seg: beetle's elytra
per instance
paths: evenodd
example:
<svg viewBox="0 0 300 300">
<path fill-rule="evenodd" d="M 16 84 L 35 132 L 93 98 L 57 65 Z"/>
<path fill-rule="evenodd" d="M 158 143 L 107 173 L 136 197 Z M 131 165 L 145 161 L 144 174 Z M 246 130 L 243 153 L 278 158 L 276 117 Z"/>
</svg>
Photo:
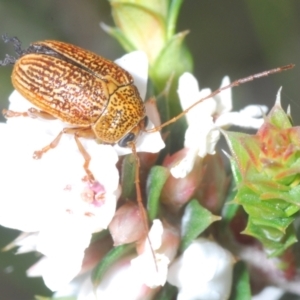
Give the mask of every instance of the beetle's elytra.
<svg viewBox="0 0 300 300">
<path fill-rule="evenodd" d="M 111 61 L 93 53 L 73 45 L 57 41 L 44 41 L 32 43 L 27 50 L 21 50 L 20 43 L 17 38 L 8 38 L 4 36 L 4 42 L 12 42 L 19 56 L 16 60 L 8 55 L 2 65 L 13 63 L 12 82 L 15 89 L 41 111 L 33 110 L 29 114 L 44 117 L 48 114 L 50 118 L 56 118 L 75 127 L 71 131 L 79 136 L 97 139 L 105 143 L 113 144 L 118 142 L 122 146 L 135 139 L 139 131 L 144 127 L 145 117 L 145 107 L 137 89 L 134 85 L 132 76 L 126 71 Z M 12 112 L 8 111 L 5 116 L 13 116 Z M 69 133 L 65 129 L 64 133 Z"/>
</svg>

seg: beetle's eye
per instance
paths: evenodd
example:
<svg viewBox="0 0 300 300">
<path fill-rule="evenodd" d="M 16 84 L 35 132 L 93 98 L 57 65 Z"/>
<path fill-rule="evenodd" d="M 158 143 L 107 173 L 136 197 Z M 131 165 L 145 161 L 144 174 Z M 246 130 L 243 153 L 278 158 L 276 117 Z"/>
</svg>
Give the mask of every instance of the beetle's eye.
<svg viewBox="0 0 300 300">
<path fill-rule="evenodd" d="M 127 147 L 129 142 L 131 142 L 135 140 L 135 134 L 131 132 L 127 134 L 118 142 L 118 143 L 120 147 Z"/>
</svg>

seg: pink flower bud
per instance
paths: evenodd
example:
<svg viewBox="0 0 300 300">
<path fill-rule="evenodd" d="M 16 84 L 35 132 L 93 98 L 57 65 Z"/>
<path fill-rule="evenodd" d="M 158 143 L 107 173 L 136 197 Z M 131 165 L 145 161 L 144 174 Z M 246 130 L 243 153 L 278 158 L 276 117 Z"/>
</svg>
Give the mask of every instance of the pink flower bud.
<svg viewBox="0 0 300 300">
<path fill-rule="evenodd" d="M 201 159 L 197 157 L 194 164 L 193 169 L 183 178 L 176 178 L 170 175 L 163 188 L 161 196 L 161 201 L 171 209 L 177 211 L 191 199 L 200 183 L 203 175 L 202 172 L 202 166 Z M 189 150 L 185 148 L 170 156 L 168 156 L 165 160 L 163 165 L 171 168 L 173 166 L 178 162 L 182 160 L 186 155 Z"/>
<path fill-rule="evenodd" d="M 139 240 L 145 236 L 145 230 L 138 206 L 132 202 L 128 202 L 120 207 L 115 214 L 109 226 L 110 232 L 114 241 L 114 246 L 130 243 L 134 242 Z"/>
</svg>

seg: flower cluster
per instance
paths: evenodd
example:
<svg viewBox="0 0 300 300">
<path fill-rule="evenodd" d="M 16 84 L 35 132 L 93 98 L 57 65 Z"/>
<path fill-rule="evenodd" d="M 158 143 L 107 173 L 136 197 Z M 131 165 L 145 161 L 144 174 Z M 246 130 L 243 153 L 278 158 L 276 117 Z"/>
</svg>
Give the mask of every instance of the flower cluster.
<svg viewBox="0 0 300 300">
<path fill-rule="evenodd" d="M 1 225 L 30 233 L 35 235 L 32 246 L 28 246 L 28 237 L 23 241 L 17 242 L 27 245 L 28 249 L 38 251 L 46 257 L 38 268 L 48 287 L 53 290 L 57 290 L 69 282 L 80 272 L 85 249 L 89 246 L 92 234 L 107 228 L 115 213 L 118 199 L 120 195 L 119 174 L 116 165 L 119 155 L 130 153 L 130 149 L 123 149 L 117 146 L 98 144 L 93 140 L 82 139 L 83 146 L 92 158 L 89 167 L 95 178 L 94 183 L 84 180 L 85 174 L 82 166 L 84 161 L 72 135 L 63 135 L 58 145 L 38 160 L 33 159 L 33 152 L 50 143 L 66 125 L 59 120 L 49 120 L 15 117 L 8 120 L 6 124 L 0 124 L 1 137 L 6 141 L 1 148 L 1 180 L 3 184 L 2 190 L 0 219 Z M 116 62 L 126 68 L 134 59 L 136 69 L 131 68 L 130 72 L 133 76 L 142 96 L 145 96 L 147 79 L 147 60 L 144 54 L 139 51 L 130 55 L 126 55 Z M 153 134 L 143 133 L 137 144 L 137 151 L 158 152 L 164 145 L 159 133 Z M 18 112 L 26 112 L 32 105 L 15 90 L 10 97 L 10 110 Z M 30 274 L 37 274 L 32 268 Z"/>
<path fill-rule="evenodd" d="M 216 145 L 220 137 L 220 128 L 226 128 L 233 125 L 248 128 L 258 129 L 263 123 L 262 115 L 267 111 L 267 106 L 249 105 L 239 112 L 231 112 L 232 108 L 232 103 L 231 90 L 227 89 L 221 94 L 202 102 L 187 113 L 187 117 L 188 127 L 185 134 L 184 146 L 188 149 L 187 156 L 170 169 L 172 174 L 175 178 L 183 178 L 191 171 L 194 165 L 197 155 L 203 158 L 208 154 L 214 154 Z M 191 73 L 185 73 L 179 78 L 178 93 L 181 105 L 183 110 L 187 109 L 197 101 L 211 94 L 212 91 L 208 88 L 200 90 L 196 79 Z M 224 77 L 221 84 L 221 88 L 230 84 L 228 77 Z"/>
<path fill-rule="evenodd" d="M 296 233 L 293 227 L 299 205 L 299 127 L 292 127 L 289 116 L 280 107 L 278 97 L 276 105 L 266 117 L 267 107 L 260 105 L 250 105 L 239 111 L 233 111 L 229 77 L 224 77 L 218 90 L 214 93 L 208 88 L 201 88 L 192 73 L 192 58 L 184 42 L 187 31 L 175 33 L 176 21 L 182 1 L 111 0 L 113 17 L 118 27 L 114 28 L 102 24 L 103 28 L 117 39 L 129 53 L 114 62 L 130 73 L 142 99 L 146 98 L 148 74 L 151 80 L 151 93 L 159 98 L 144 102 L 149 121 L 146 129 L 141 131 L 131 148 L 105 144 L 98 140 L 76 137 L 61 130 L 72 126 L 58 119 L 43 119 L 26 113 L 33 106 L 17 91 L 11 93 L 7 123 L 0 123 L 0 135 L 3 142 L 0 148 L 1 182 L 0 225 L 21 231 L 21 235 L 4 249 L 18 247 L 16 254 L 35 251 L 40 258 L 27 272 L 27 276 L 42 276 L 46 286 L 55 293 L 52 299 L 67 297 L 71 299 L 168 299 L 189 300 L 196 299 L 211 300 L 251 298 L 250 275 L 254 293 L 270 284 L 300 294 L 299 282 L 293 282 L 296 272 L 296 259 L 291 245 L 296 242 Z M 233 155 L 229 157 L 235 186 L 216 147 L 222 133 Z M 180 111 L 186 111 L 187 126 L 183 121 L 161 133 L 157 131 L 176 119 Z M 256 135 L 225 132 L 231 125 L 258 130 Z M 42 149 L 42 159 L 34 159 L 33 154 Z M 265 252 L 270 254 L 279 258 L 268 259 Z M 171 121 L 160 126 L 160 119 Z M 264 276 L 266 282 L 254 284 Z M 87 172 L 88 154 L 90 158 L 88 169 L 93 175 Z M 250 266 L 249 272 L 243 262 Z M 245 237 L 241 232 L 251 236 Z"/>
<path fill-rule="evenodd" d="M 29 233 L 24 237 L 15 241 L 20 253 L 33 249 L 43 254 L 41 260 L 28 271 L 29 276 L 42 275 L 47 286 L 53 290 L 60 290 L 78 274 L 82 268 L 85 251 L 90 245 L 92 234 L 107 228 L 115 214 L 118 199 L 120 195 L 119 172 L 116 166 L 118 155 L 129 154 L 131 150 L 117 146 L 96 144 L 94 140 L 82 140 L 83 146 L 91 156 L 90 169 L 95 177 L 95 182 L 91 183 L 81 179 L 85 176 L 81 163 L 83 159 L 71 135 L 63 135 L 57 147 L 47 153 L 39 160 L 34 160 L 31 153 L 53 140 L 64 125 L 61 121 L 16 117 L 8 120 L 6 124 L 1 124 L 0 129 L 3 140 L 7 141 L 1 148 L 2 182 L 6 182 L 2 189 L 0 217 L 1 225 L 20 230 Z M 186 284 L 180 280 L 177 261 L 168 273 L 168 265 L 175 258 L 179 239 L 178 233 L 174 234 L 168 224 L 165 229 L 157 219 L 143 244 L 141 236 L 121 241 L 114 234 L 115 245 L 140 240 L 138 250 L 139 255 L 131 261 L 131 266 L 128 271 L 133 273 L 140 283 L 152 288 L 163 286 L 168 278 L 179 276 L 177 285 L 186 291 Z M 212 154 L 219 135 L 219 121 L 226 118 L 224 112 L 230 114 L 231 103 L 230 90 L 224 96 L 215 98 L 200 104 L 197 110 L 188 114 L 188 128 L 186 132 L 185 146 L 189 149 L 179 165 L 186 164 L 192 153 L 203 157 L 208 153 Z M 116 61 L 120 65 L 131 72 L 142 96 L 145 97 L 147 77 L 147 58 L 142 52 L 134 52 Z M 191 104 L 190 100 L 195 101 L 211 92 L 208 88 L 199 92 L 197 83 L 191 74 L 184 74 L 179 81 L 179 94 L 183 109 Z M 137 142 L 137 151 L 158 152 L 164 145 L 158 132 L 154 133 L 142 133 Z M 10 109 L 14 111 L 26 111 L 32 105 L 15 90 L 10 98 Z M 181 260 L 192 259 L 198 255 L 191 250 L 186 250 Z M 193 169 L 194 155 L 185 170 Z M 127 222 L 134 223 L 134 218 L 127 215 Z M 173 175 L 178 169 L 178 165 L 170 169 Z M 230 267 L 232 259 L 228 256 L 225 260 Z M 227 290 L 230 285 L 230 276 L 228 276 Z M 200 125 L 203 131 L 194 130 Z M 174 247 L 174 237 L 177 242 L 177 247 Z M 122 205 L 127 213 L 129 208 Z M 229 121 L 234 122 L 235 118 L 231 117 Z M 171 244 L 174 250 L 169 252 Z M 16 155 L 11 155 L 14 148 Z M 143 223 L 140 217 L 137 222 Z M 104 288 L 100 284 L 99 291 Z M 196 115 L 201 111 L 201 117 Z M 219 254 L 213 255 L 216 259 Z M 229 82 L 227 77 L 224 82 Z M 228 125 L 223 121 L 222 125 Z M 113 235 L 113 225 L 111 231 Z"/>
</svg>

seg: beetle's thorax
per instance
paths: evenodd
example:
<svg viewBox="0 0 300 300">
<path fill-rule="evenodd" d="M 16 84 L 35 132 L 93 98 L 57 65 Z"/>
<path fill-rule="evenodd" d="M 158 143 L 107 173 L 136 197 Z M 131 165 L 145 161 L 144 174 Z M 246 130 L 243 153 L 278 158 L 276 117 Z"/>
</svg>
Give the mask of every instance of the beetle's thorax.
<svg viewBox="0 0 300 300">
<path fill-rule="evenodd" d="M 97 138 L 106 143 L 116 143 L 128 133 L 133 132 L 136 136 L 140 130 L 140 123 L 146 116 L 144 104 L 135 85 L 126 85 L 128 86 L 119 87 L 110 97 L 109 102 L 103 114 L 99 118 L 92 128 Z"/>
</svg>

